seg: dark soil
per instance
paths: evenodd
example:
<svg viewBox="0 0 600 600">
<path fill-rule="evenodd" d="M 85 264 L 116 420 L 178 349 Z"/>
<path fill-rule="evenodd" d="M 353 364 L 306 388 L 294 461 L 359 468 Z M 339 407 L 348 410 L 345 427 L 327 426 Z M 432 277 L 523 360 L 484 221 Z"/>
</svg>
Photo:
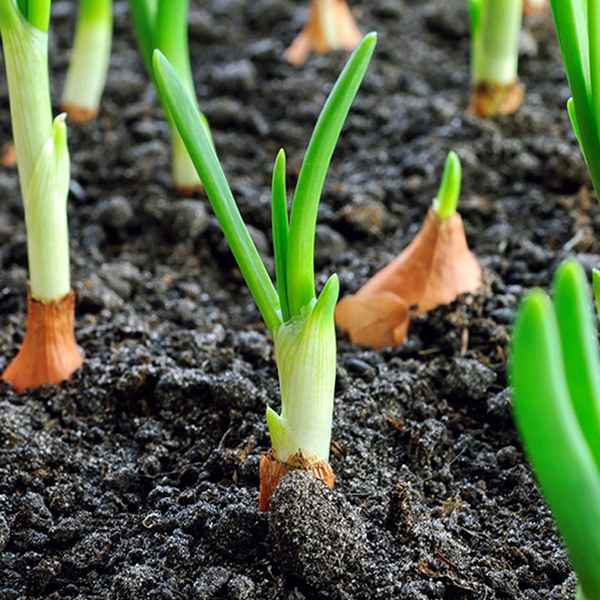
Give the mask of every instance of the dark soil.
<svg viewBox="0 0 600 600">
<path fill-rule="evenodd" d="M 168 129 L 133 40 L 127 4 L 116 1 L 114 52 L 100 118 L 93 124 L 69 127 L 73 178 L 69 205 L 73 280 L 78 296 L 76 331 L 87 361 L 71 382 L 18 396 L 5 384 L 0 389 L 0 598 L 297 600 L 308 599 L 560 599 L 572 596 L 576 578 L 523 455 L 511 417 L 506 372 L 508 330 L 520 298 L 532 285 L 548 286 L 558 261 L 576 254 L 588 268 L 597 261 L 600 215 L 565 107 L 569 93 L 550 15 L 528 19 L 522 36 L 520 70 L 526 90 L 524 107 L 515 115 L 485 122 L 469 116 L 469 41 L 465 0 L 351 0 L 361 30 L 378 30 L 378 48 L 334 156 L 320 210 L 316 253 L 318 288 L 337 270 L 344 294 L 353 292 L 412 240 L 436 192 L 447 151 L 456 150 L 465 170 L 460 206 L 470 244 L 485 270 L 486 285 L 478 294 L 414 319 L 406 345 L 378 352 L 352 345 L 341 335 L 332 449 L 335 492 L 298 473 L 282 482 L 269 515 L 257 513 L 259 456 L 270 447 L 264 409 L 280 406 L 272 343 L 204 198 L 179 200 L 170 189 Z M 347 57 L 344 53 L 312 58 L 298 71 L 283 62 L 282 52 L 299 30 L 306 14 L 305 0 L 213 0 L 193 3 L 189 22 L 196 89 L 236 198 L 271 269 L 269 188 L 272 164 L 279 146 L 287 150 L 291 189 L 318 111 Z M 0 181 L 0 370 L 16 353 L 23 337 L 26 303 L 26 245 L 16 169 L 1 168 Z M 58 105 L 72 40 L 74 4 L 54 1 L 50 50 L 54 102 Z M 11 139 L 4 64 L 0 66 L 0 143 Z"/>
</svg>

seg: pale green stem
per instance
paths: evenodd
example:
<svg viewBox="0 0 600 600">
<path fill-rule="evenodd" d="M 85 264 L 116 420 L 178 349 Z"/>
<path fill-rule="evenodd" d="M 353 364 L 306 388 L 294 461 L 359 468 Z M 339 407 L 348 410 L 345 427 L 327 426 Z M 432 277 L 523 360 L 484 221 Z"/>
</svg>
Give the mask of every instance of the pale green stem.
<svg viewBox="0 0 600 600">
<path fill-rule="evenodd" d="M 518 56 L 518 40 L 521 27 L 523 0 L 471 0 L 471 34 L 472 38 L 471 49 L 472 54 L 471 59 L 472 82 L 476 84 L 482 82 L 497 84 L 511 84 L 517 82 Z"/>
<path fill-rule="evenodd" d="M 172 140 L 172 177 L 175 187 L 179 190 L 190 192 L 199 187 L 201 184 L 197 171 L 191 159 L 184 143 L 175 126 L 171 126 Z"/>
<path fill-rule="evenodd" d="M 317 458 L 327 462 L 329 457 L 336 371 L 336 335 L 333 315 L 339 292 L 339 283 L 336 275 L 329 279 L 318 300 L 314 299 L 301 310 L 300 314 L 276 328 L 273 334 L 281 390 L 282 404 L 281 416 L 268 407 L 266 416 L 271 436 L 271 442 L 278 461 L 285 462 L 299 451 L 306 458 Z"/>
<path fill-rule="evenodd" d="M 109 65 L 112 36 L 112 0 L 80 0 L 80 9 L 72 55 L 67 75 L 62 101 L 63 106 L 80 108 L 92 112 L 97 112 L 105 85 Z"/>
<path fill-rule="evenodd" d="M 25 20 L 11 0 L 0 0 L 0 27 L 2 37 L 8 84 L 12 127 L 22 196 L 26 195 L 42 148 L 52 134 L 52 116 L 50 100 L 47 53 L 48 35 L 31 25 Z"/>
<path fill-rule="evenodd" d="M 54 119 L 52 135 L 43 147 L 27 194 L 24 199 L 29 267 L 30 290 L 33 297 L 45 301 L 55 300 L 63 297 L 70 291 L 69 240 L 66 209 L 70 176 L 70 167 L 65 120 L 65 115 L 61 114 Z"/>
</svg>

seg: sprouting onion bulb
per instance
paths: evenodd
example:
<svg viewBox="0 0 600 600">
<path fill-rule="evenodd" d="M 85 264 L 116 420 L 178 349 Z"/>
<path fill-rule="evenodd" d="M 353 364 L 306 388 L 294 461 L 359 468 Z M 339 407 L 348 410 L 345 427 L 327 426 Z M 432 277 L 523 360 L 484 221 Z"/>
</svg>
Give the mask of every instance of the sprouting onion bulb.
<svg viewBox="0 0 600 600">
<path fill-rule="evenodd" d="M 433 204 L 434 209 L 438 217 L 443 220 L 450 218 L 456 212 L 461 186 L 462 172 L 460 160 L 456 152 L 450 151 L 446 159 L 445 165 L 439 190 Z"/>
<path fill-rule="evenodd" d="M 522 303 L 516 320 L 511 347 L 510 377 L 513 394 L 515 419 L 527 453 L 565 543 L 579 581 L 578 598 L 582 600 L 597 600 L 600 596 L 600 428 L 600 358 L 585 272 L 577 262 L 570 260 L 563 263 L 556 273 L 553 288 L 553 303 L 541 289 L 530 292 Z"/>
<path fill-rule="evenodd" d="M 600 127 L 599 123 L 600 107 L 600 3 L 596 0 L 550 0 L 563 60 L 572 96 L 567 103 L 568 112 L 588 167 L 596 193 L 600 194 Z"/>
<path fill-rule="evenodd" d="M 52 120 L 48 78 L 48 60 L 47 55 L 50 0 L 20 0 L 18 4 L 10 0 L 0 0 L 0 23 L 7 74 L 12 126 L 25 214 L 29 268 L 29 287 L 26 332 L 20 350 L 0 376 L 2 380 L 11 384 L 17 393 L 48 383 L 57 383 L 70 378 L 83 362 L 74 337 L 74 293 L 70 288 L 67 200 L 70 176 L 70 166 L 64 113 Z"/>
<path fill-rule="evenodd" d="M 191 70 L 188 43 L 187 20 L 189 0 L 129 0 L 133 22 L 141 51 L 150 77 L 156 83 L 152 62 L 153 49 L 159 49 L 169 61 L 197 110 L 198 108 Z M 172 137 L 172 177 L 175 188 L 183 195 L 189 195 L 202 186 L 198 174 L 167 108 L 163 105 L 170 126 Z M 199 117 L 209 139 L 211 138 L 210 129 L 206 118 L 200 113 Z"/>
<path fill-rule="evenodd" d="M 471 60 L 472 98 L 471 111 L 478 116 L 491 116 L 513 112 L 518 109 L 522 102 L 523 92 L 518 83 L 518 40 L 522 20 L 523 0 L 469 0 L 469 11 L 471 34 Z"/>
<path fill-rule="evenodd" d="M 300 173 L 288 222 L 285 182 L 285 161 L 283 151 L 277 156 L 273 178 L 273 229 L 277 290 L 272 283 L 244 224 L 214 149 L 205 131 L 196 108 L 167 59 L 157 50 L 154 54 L 154 70 L 159 91 L 170 112 L 202 180 L 207 194 L 242 273 L 274 339 L 282 397 L 281 416 L 269 409 L 267 415 L 275 458 L 295 465 L 299 457 L 304 461 L 328 461 L 334 393 L 336 350 L 333 314 L 339 291 L 337 276 L 332 275 L 317 300 L 314 282 L 314 241 L 318 206 L 326 174 L 343 124 L 366 71 L 376 43 L 376 33 L 367 35 L 351 56 L 325 104 L 312 135 Z"/>
<path fill-rule="evenodd" d="M 112 0 L 80 0 L 78 17 L 73 48 L 62 99 L 62 107 L 73 121 L 84 122 L 94 119 L 98 113 L 101 97 L 104 89 L 108 71 L 112 38 Z"/>
</svg>

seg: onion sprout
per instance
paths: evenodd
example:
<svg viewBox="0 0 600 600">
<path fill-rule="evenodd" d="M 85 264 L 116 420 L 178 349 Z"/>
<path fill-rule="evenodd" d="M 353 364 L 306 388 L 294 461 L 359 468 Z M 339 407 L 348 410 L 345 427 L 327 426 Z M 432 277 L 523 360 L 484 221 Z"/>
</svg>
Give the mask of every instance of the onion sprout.
<svg viewBox="0 0 600 600">
<path fill-rule="evenodd" d="M 553 301 L 541 290 L 534 290 L 528 294 L 520 307 L 513 334 L 511 347 L 510 376 L 513 393 L 515 419 L 526 450 L 544 494 L 553 513 L 579 580 L 578 599 L 595 600 L 600 597 L 600 475 L 600 357 L 585 274 L 578 262 L 570 260 L 562 264 L 555 275 Z"/>
<path fill-rule="evenodd" d="M 332 275 L 317 299 L 315 292 L 314 277 L 314 241 L 318 206 L 328 167 L 344 122 L 367 68 L 376 43 L 376 33 L 367 35 L 352 55 L 330 94 L 318 120 L 307 150 L 299 176 L 288 224 L 285 182 L 285 158 L 282 150 L 278 154 L 273 173 L 273 231 L 277 284 L 275 289 L 242 219 L 214 149 L 201 122 L 198 111 L 166 58 L 157 50 L 154 54 L 154 69 L 159 91 L 169 110 L 203 182 L 207 194 L 242 273 L 274 340 L 282 399 L 281 415 L 268 408 L 267 421 L 270 429 L 274 456 L 280 463 L 296 466 L 327 462 L 329 456 L 336 364 L 336 344 L 333 314 L 339 291 L 338 276 Z"/>
<path fill-rule="evenodd" d="M 62 107 L 67 113 L 71 119 L 77 122 L 85 122 L 93 119 L 98 115 L 100 101 L 105 85 L 109 66 L 112 37 L 112 0 L 80 0 L 78 17 L 72 54 L 62 98 Z"/>
<path fill-rule="evenodd" d="M 195 107 L 198 108 L 191 70 L 188 44 L 187 17 L 189 0 L 129 0 L 130 8 L 140 48 L 149 74 L 156 86 L 156 82 L 152 62 L 152 54 L 155 48 L 161 50 L 173 67 Z M 172 134 L 172 177 L 175 188 L 183 195 L 193 194 L 201 185 L 200 179 L 174 123 L 167 107 L 163 104 Z M 200 113 L 199 117 L 209 139 L 211 138 L 210 129 L 206 118 Z"/>
<path fill-rule="evenodd" d="M 523 0 L 469 0 L 469 11 L 471 31 L 471 64 L 472 94 L 471 111 L 478 116 L 492 116 L 514 112 L 522 103 L 523 91 L 518 82 L 518 42 L 522 19 Z"/>
</svg>

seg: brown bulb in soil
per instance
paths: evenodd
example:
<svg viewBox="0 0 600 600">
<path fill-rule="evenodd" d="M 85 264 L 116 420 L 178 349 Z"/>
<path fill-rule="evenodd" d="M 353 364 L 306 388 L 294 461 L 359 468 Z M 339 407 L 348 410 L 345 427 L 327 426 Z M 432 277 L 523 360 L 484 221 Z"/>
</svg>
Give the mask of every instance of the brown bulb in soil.
<svg viewBox="0 0 600 600">
<path fill-rule="evenodd" d="M 487 82 L 478 82 L 473 88 L 471 98 L 470 113 L 479 117 L 490 117 L 506 115 L 517 111 L 523 103 L 524 95 L 524 91 L 523 86 L 516 82 L 509 84 L 499 84 Z"/>
<path fill-rule="evenodd" d="M 525 16 L 533 14 L 540 14 L 544 13 L 548 11 L 550 6 L 548 0 L 524 0 L 523 7 L 523 15 Z"/>
<path fill-rule="evenodd" d="M 269 512 L 272 496 L 277 486 L 283 477 L 294 470 L 303 470 L 310 473 L 330 488 L 334 488 L 334 474 L 330 465 L 323 460 L 319 459 L 315 456 L 308 459 L 299 454 L 290 457 L 291 464 L 280 462 L 273 455 L 273 451 L 262 453 L 259 467 L 260 481 L 259 503 L 258 510 L 261 512 Z"/>
<path fill-rule="evenodd" d="M 94 120 L 97 116 L 99 112 L 99 108 L 87 108 L 67 103 L 63 103 L 61 106 L 62 111 L 66 112 L 69 120 L 76 123 L 86 123 Z"/>
<path fill-rule="evenodd" d="M 286 60 L 296 67 L 300 66 L 306 59 L 312 50 L 320 54 L 326 54 L 330 51 L 339 49 L 352 50 L 361 42 L 362 36 L 356 25 L 353 17 L 345 0 L 311 0 L 308 22 L 285 53 Z"/>
<path fill-rule="evenodd" d="M 70 378 L 75 371 L 83 364 L 83 359 L 79 353 L 74 334 L 74 311 L 75 295 L 72 290 L 65 296 L 57 300 L 46 302 L 35 299 L 28 290 L 28 309 L 25 338 L 17 355 L 2 374 L 2 380 L 11 384 L 17 393 L 21 393 L 28 389 L 38 387 L 45 383 L 59 383 Z"/>
<path fill-rule="evenodd" d="M 397 346 L 405 341 L 409 318 L 409 307 L 416 306 L 416 312 L 427 312 L 439 306 L 451 303 L 461 294 L 476 291 L 482 283 L 481 268 L 469 250 L 461 217 L 457 212 L 445 220 L 440 219 L 432 206 L 428 212 L 425 222 L 414 240 L 397 258 L 368 281 L 356 294 L 342 299 L 336 307 L 335 318 L 340 329 L 348 332 L 352 341 L 379 349 L 388 346 Z"/>
</svg>

